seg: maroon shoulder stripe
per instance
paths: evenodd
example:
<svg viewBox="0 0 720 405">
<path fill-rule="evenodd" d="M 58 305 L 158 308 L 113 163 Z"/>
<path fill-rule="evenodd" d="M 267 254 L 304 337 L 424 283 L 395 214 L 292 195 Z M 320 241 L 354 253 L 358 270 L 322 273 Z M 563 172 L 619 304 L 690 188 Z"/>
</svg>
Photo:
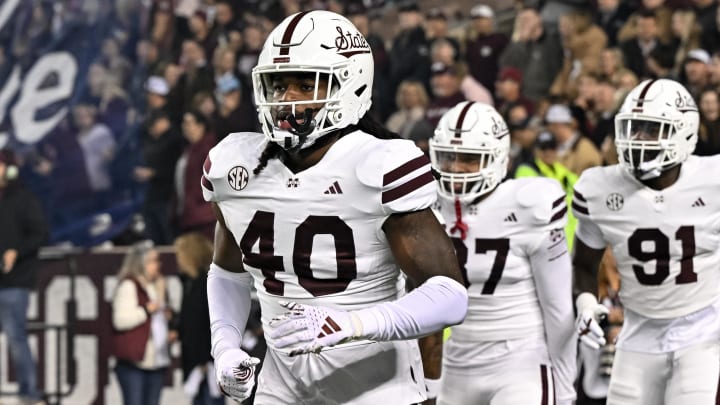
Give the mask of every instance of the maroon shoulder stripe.
<svg viewBox="0 0 720 405">
<path fill-rule="evenodd" d="M 208 155 L 205 160 L 203 165 L 203 169 L 205 174 L 209 174 L 211 168 L 211 164 L 212 164 Z"/>
<path fill-rule="evenodd" d="M 409 181 L 390 190 L 382 192 L 381 201 L 384 204 L 398 199 L 434 181 L 434 178 L 429 170 L 424 173 Z"/>
<path fill-rule="evenodd" d="M 552 208 L 556 208 L 558 206 L 565 200 L 565 196 L 559 198 L 552 203 Z"/>
<path fill-rule="evenodd" d="M 541 364 L 540 368 L 541 374 L 542 396 L 541 401 L 541 405 L 549 405 L 548 402 L 549 398 L 549 391 L 547 373 L 546 366 Z"/>
<path fill-rule="evenodd" d="M 574 201 L 572 203 L 572 207 L 574 211 L 578 212 L 585 215 L 589 215 L 589 212 L 587 208 L 580 205 Z"/>
<path fill-rule="evenodd" d="M 424 155 L 418 157 L 407 162 L 385 174 L 383 177 L 383 187 L 397 180 L 422 167 L 430 163 L 429 159 Z"/>
<path fill-rule="evenodd" d="M 291 20 L 286 28 L 282 38 L 282 45 L 286 45 L 290 43 L 292 39 L 292 36 L 299 22 L 309 11 L 304 11 L 295 15 L 295 17 Z M 289 54 L 289 46 L 282 46 L 280 50 L 279 54 L 285 56 Z"/>
<path fill-rule="evenodd" d="M 454 134 L 455 138 L 460 138 L 462 130 L 465 117 L 470 108 L 474 103 L 475 102 L 468 102 L 463 108 L 460 113 L 456 124 Z"/>
<path fill-rule="evenodd" d="M 567 207 L 565 204 L 562 209 L 557 212 L 551 217 L 550 222 L 551 223 L 563 217 L 567 211 Z"/>
<path fill-rule="evenodd" d="M 587 202 L 587 201 L 583 195 L 576 190 L 574 190 L 574 198 L 578 200 L 583 202 Z"/>
<path fill-rule="evenodd" d="M 202 177 L 201 175 L 201 184 L 206 188 L 211 191 L 214 191 L 214 188 L 211 182 L 203 175 Z"/>
</svg>

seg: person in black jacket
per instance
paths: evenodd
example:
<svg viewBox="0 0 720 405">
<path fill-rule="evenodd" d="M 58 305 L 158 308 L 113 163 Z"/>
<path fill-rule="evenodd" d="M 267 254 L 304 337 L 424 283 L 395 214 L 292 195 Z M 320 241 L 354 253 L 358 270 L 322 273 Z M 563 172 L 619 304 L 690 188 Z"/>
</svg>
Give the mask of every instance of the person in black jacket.
<svg viewBox="0 0 720 405">
<path fill-rule="evenodd" d="M 43 403 L 37 387 L 36 366 L 29 347 L 26 326 L 26 320 L 30 291 L 34 287 L 39 248 L 48 240 L 48 227 L 39 200 L 30 192 L 24 188 L 18 180 L 18 170 L 13 153 L 9 149 L 0 150 L 0 329 L 6 334 L 14 367 L 19 385 L 19 393 L 23 403 L 33 404 Z"/>
<path fill-rule="evenodd" d="M 211 356 L 210 323 L 207 296 L 207 272 L 213 257 L 213 246 L 211 241 L 205 236 L 199 233 L 188 233 L 176 238 L 174 244 L 178 268 L 183 280 L 183 293 L 179 317 L 172 328 L 179 339 L 181 344 L 181 363 L 185 385 L 185 393 L 192 397 L 193 405 L 221 405 L 225 403 L 224 398 L 218 391 L 213 380 L 215 372 L 209 372 L 208 368 L 213 366 L 213 360 Z M 208 385 L 209 375 L 213 386 Z"/>
</svg>

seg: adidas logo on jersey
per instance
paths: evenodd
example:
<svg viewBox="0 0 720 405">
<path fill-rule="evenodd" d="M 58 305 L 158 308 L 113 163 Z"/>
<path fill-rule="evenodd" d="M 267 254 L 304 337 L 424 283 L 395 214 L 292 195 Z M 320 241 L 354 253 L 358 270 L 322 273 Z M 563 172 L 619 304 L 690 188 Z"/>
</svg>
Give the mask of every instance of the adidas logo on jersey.
<svg viewBox="0 0 720 405">
<path fill-rule="evenodd" d="M 322 330 L 316 338 L 322 338 L 332 334 L 340 331 L 341 327 L 328 315 L 325 319 L 325 324 L 321 327 Z"/>
<path fill-rule="evenodd" d="M 338 182 L 336 181 L 323 193 L 326 194 L 341 194 L 343 193 Z"/>
<path fill-rule="evenodd" d="M 701 197 L 700 197 L 695 200 L 695 202 L 690 206 L 693 207 L 699 207 L 704 206 L 706 205 Z"/>
<path fill-rule="evenodd" d="M 506 217 L 503 221 L 504 222 L 516 222 L 518 221 L 514 213 L 512 213 Z"/>
</svg>

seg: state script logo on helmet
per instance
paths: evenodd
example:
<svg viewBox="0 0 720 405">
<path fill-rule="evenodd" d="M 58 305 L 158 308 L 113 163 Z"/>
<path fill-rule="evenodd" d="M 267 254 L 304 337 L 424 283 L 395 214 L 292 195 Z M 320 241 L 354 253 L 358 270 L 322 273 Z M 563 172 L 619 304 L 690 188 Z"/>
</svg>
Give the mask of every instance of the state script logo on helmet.
<svg viewBox="0 0 720 405">
<path fill-rule="evenodd" d="M 645 80 L 637 86 L 629 93 L 615 118 L 616 144 L 619 160 L 637 179 L 646 180 L 660 176 L 663 172 L 685 161 L 695 148 L 698 136 L 699 120 L 698 108 L 690 93 L 679 83 L 669 79 Z"/>
<path fill-rule="evenodd" d="M 369 44 L 353 24 L 344 17 L 332 12 L 319 10 L 298 13 L 288 17 L 271 32 L 259 57 L 257 66 L 251 71 L 255 98 L 259 111 L 259 118 L 264 134 L 272 141 L 287 149 L 304 148 L 313 144 L 321 137 L 335 130 L 356 124 L 369 109 L 371 104 L 374 64 Z M 282 73 L 308 73 L 316 75 L 314 96 L 312 100 L 275 101 L 272 97 L 272 76 Z M 322 108 L 309 115 L 295 117 L 297 105 L 322 104 Z M 328 78 L 326 98 L 318 98 L 320 78 Z M 290 127 L 278 125 L 277 110 L 284 110 L 283 119 L 291 123 Z M 303 119 L 303 124 L 297 124 L 296 118 Z"/>
<path fill-rule="evenodd" d="M 440 196 L 447 199 L 457 199 L 467 203 L 495 189 L 506 175 L 509 156 L 510 138 L 507 126 L 500 114 L 492 106 L 475 102 L 461 102 L 443 115 L 429 144 L 431 163 L 434 170 L 440 174 L 439 189 Z"/>
</svg>

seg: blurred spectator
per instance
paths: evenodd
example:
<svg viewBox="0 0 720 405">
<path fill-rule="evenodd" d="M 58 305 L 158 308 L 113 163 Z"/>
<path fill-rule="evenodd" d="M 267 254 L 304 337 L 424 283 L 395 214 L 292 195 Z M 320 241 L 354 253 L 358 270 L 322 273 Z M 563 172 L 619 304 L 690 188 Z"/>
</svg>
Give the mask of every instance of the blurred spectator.
<svg viewBox="0 0 720 405">
<path fill-rule="evenodd" d="M 398 31 L 394 38 L 389 54 L 389 84 L 387 91 L 391 94 L 396 94 L 398 85 L 404 80 L 413 80 L 421 82 L 429 89 L 430 69 L 430 59 L 428 42 L 425 36 L 425 32 L 422 27 L 423 17 L 417 4 L 413 1 L 406 1 L 399 7 L 398 24 Z"/>
<path fill-rule="evenodd" d="M 504 67 L 500 72 L 496 84 L 496 97 L 497 95 L 496 106 L 498 111 L 501 115 L 506 116 L 509 106 L 516 104 L 522 104 L 531 115 L 534 111 L 534 104 L 531 100 L 524 96 L 522 89 L 523 83 L 523 76 L 521 70 L 513 67 Z"/>
<path fill-rule="evenodd" d="M 217 45 L 217 42 L 215 37 L 211 35 L 211 30 L 207 18 L 207 12 L 197 9 L 189 19 L 189 28 L 192 35 L 192 39 L 200 46 L 202 47 L 206 56 L 212 55 Z"/>
<path fill-rule="evenodd" d="M 563 60 L 563 52 L 560 39 L 555 31 L 545 31 L 540 16 L 536 10 L 527 8 L 521 11 L 516 18 L 511 42 L 500 57 L 500 67 L 514 67 L 521 70 L 524 81 L 523 95 L 535 102 L 546 96 L 551 86 L 562 66 Z"/>
<path fill-rule="evenodd" d="M 461 90 L 466 100 L 485 103 L 493 106 L 493 98 L 489 91 L 468 72 L 467 65 L 463 62 L 456 62 L 455 51 L 450 42 L 444 39 L 436 39 L 431 47 L 431 59 L 433 64 L 437 63 L 441 63 L 447 66 L 453 66 L 457 69 L 459 77 L 461 77 Z"/>
<path fill-rule="evenodd" d="M 715 87 L 720 88 L 720 52 L 714 52 L 711 58 L 711 62 L 709 66 L 710 85 Z"/>
<path fill-rule="evenodd" d="M 40 202 L 36 196 L 24 188 L 18 179 L 19 171 L 13 152 L 4 148 L 0 153 L 0 230 L 0 297 L 0 330 L 5 333 L 12 363 L 19 388 L 19 395 L 23 404 L 45 404 L 41 400 L 41 394 L 38 390 L 36 366 L 30 350 L 26 328 L 26 324 L 30 293 L 35 285 L 35 273 L 39 264 L 38 259 L 38 250 L 47 242 L 49 231 Z"/>
<path fill-rule="evenodd" d="M 256 111 L 249 98 L 243 94 L 243 90 L 240 81 L 234 76 L 226 74 L 218 80 L 217 87 L 217 95 L 219 106 L 212 119 L 214 123 L 215 133 L 218 141 L 221 140 L 229 134 L 235 132 L 254 132 L 258 130 L 258 120 Z"/>
<path fill-rule="evenodd" d="M 701 121 L 698 136 L 698 142 L 695 150 L 695 154 L 700 155 L 711 155 L 720 154 L 720 105 L 718 91 L 713 88 L 706 88 L 701 93 L 699 99 L 699 108 Z"/>
<path fill-rule="evenodd" d="M 475 6 L 470 10 L 471 24 L 471 31 L 468 35 L 465 46 L 465 54 L 471 75 L 485 87 L 491 94 L 495 94 L 495 81 L 498 75 L 499 63 L 499 59 L 509 42 L 508 38 L 502 33 L 495 32 L 494 12 L 487 4 L 480 4 Z"/>
<path fill-rule="evenodd" d="M 598 25 L 607 35 L 608 41 L 608 46 L 613 47 L 618 45 L 617 35 L 622 26 L 625 24 L 631 13 L 631 9 L 625 1 L 615 0 L 597 0 L 597 10 L 596 8 L 593 18 L 594 23 Z"/>
<path fill-rule="evenodd" d="M 432 128 L 436 127 L 442 115 L 461 101 L 466 101 L 465 97 L 461 90 L 461 82 L 467 72 L 459 69 L 459 64 L 451 65 L 446 65 L 440 62 L 432 64 L 431 70 L 432 74 L 431 80 L 432 96 L 426 112 L 425 118 Z"/>
<path fill-rule="evenodd" d="M 647 55 L 646 65 L 649 77 L 655 79 L 665 78 L 670 79 L 675 79 L 675 63 L 673 59 L 673 55 L 667 52 L 664 52 L 661 47 L 656 47 Z"/>
<path fill-rule="evenodd" d="M 230 32 L 238 29 L 238 24 L 233 6 L 230 0 L 218 0 L 215 5 L 215 17 L 211 35 L 214 42 L 220 46 L 227 46 L 230 41 Z"/>
<path fill-rule="evenodd" d="M 677 9 L 672 13 L 671 34 L 672 32 L 671 45 L 676 51 L 670 67 L 672 69 L 672 76 L 676 78 L 680 76 L 680 71 L 682 64 L 687 57 L 689 51 L 700 47 L 700 42 L 701 30 L 700 26 L 696 24 L 697 18 L 695 14 L 692 10 L 684 9 Z"/>
<path fill-rule="evenodd" d="M 702 40 L 703 48 L 713 51 L 717 50 L 720 43 L 716 40 L 718 37 L 718 31 L 720 27 L 718 23 L 718 5 L 716 0 L 692 0 L 695 7 L 695 13 L 697 17 L 697 21 L 701 28 L 703 38 Z"/>
<path fill-rule="evenodd" d="M 91 190 L 96 193 L 96 203 L 102 203 L 102 194 L 110 191 L 112 184 L 109 166 L 115 156 L 116 142 L 110 130 L 106 125 L 97 122 L 97 108 L 89 104 L 77 104 L 73 109 L 73 119 L 77 131 L 76 136 L 77 141 L 81 148 L 85 164 L 85 170 L 89 179 Z"/>
<path fill-rule="evenodd" d="M 173 95 L 176 99 L 172 103 L 173 108 L 181 108 L 183 112 L 191 109 L 191 103 L 194 95 L 202 91 L 206 91 L 212 93 L 214 89 L 214 74 L 207 62 L 205 51 L 196 40 L 185 40 L 183 44 L 180 64 L 184 71 L 177 82 L 177 93 Z"/>
<path fill-rule="evenodd" d="M 238 70 L 244 77 L 247 82 L 251 82 L 251 72 L 253 67 L 257 65 L 258 58 L 265 40 L 265 36 L 262 26 L 255 24 L 250 24 L 244 28 L 242 37 L 244 41 L 244 45 L 241 52 L 238 56 Z"/>
<path fill-rule="evenodd" d="M 183 233 L 196 231 L 205 235 L 209 238 L 214 238 L 215 217 L 211 206 L 204 201 L 202 190 L 198 185 L 205 160 L 210 150 L 217 142 L 215 135 L 210 131 L 209 122 L 200 112 L 194 110 L 185 113 L 183 117 L 182 130 L 184 136 L 188 143 L 177 163 L 175 170 L 175 193 L 177 197 L 177 204 L 176 211 L 178 232 Z"/>
<path fill-rule="evenodd" d="M 447 42 L 453 48 L 455 57 L 456 59 L 451 62 L 457 62 L 461 51 L 459 43 L 457 39 L 450 36 L 448 32 L 448 17 L 442 9 L 436 7 L 428 10 L 425 16 L 425 27 L 426 37 L 431 48 L 436 41 L 442 40 Z"/>
<path fill-rule="evenodd" d="M 612 139 L 614 135 L 614 116 L 618 107 L 618 103 L 616 97 L 616 89 L 608 79 L 599 79 L 596 83 L 592 97 L 593 102 L 593 106 L 592 110 L 594 119 L 593 128 L 589 136 L 590 139 L 598 149 L 601 149 L 603 144 L 608 137 Z"/>
<path fill-rule="evenodd" d="M 699 99 L 700 93 L 709 83 L 710 78 L 709 65 L 711 61 L 710 56 L 704 49 L 694 49 L 689 51 L 686 59 L 684 65 L 685 86 L 690 93 L 697 102 Z"/>
<path fill-rule="evenodd" d="M 618 76 L 620 71 L 625 68 L 624 64 L 622 51 L 618 48 L 604 48 L 600 55 L 600 70 L 599 75 L 608 79 L 613 83 L 617 83 L 619 80 Z"/>
<path fill-rule="evenodd" d="M 623 42 L 635 38 L 640 35 L 640 26 L 639 19 L 644 18 L 649 15 L 653 15 L 656 22 L 657 37 L 661 42 L 666 43 L 670 41 L 671 35 L 671 19 L 672 13 L 671 9 L 664 4 L 666 0 L 641 0 L 640 7 L 631 15 L 626 23 L 618 33 L 618 42 Z"/>
<path fill-rule="evenodd" d="M 90 65 L 87 77 L 89 94 L 85 101 L 86 101 L 98 107 L 97 121 L 105 125 L 109 128 L 116 139 L 124 136 L 128 124 L 130 105 L 129 96 L 121 86 L 120 77 L 107 70 L 104 66 L 98 63 L 94 63 Z"/>
<path fill-rule="evenodd" d="M 215 95 L 208 92 L 203 91 L 194 95 L 191 105 L 191 109 L 196 110 L 202 113 L 206 118 L 212 122 L 213 118 L 217 111 L 217 101 Z M 211 125 L 212 129 L 216 128 L 212 125 Z"/>
<path fill-rule="evenodd" d="M 213 370 L 213 360 L 211 354 L 210 323 L 207 296 L 207 272 L 212 261 L 213 251 L 213 244 L 207 237 L 198 233 L 188 233 L 175 239 L 174 244 L 178 269 L 183 283 L 183 290 L 182 299 L 178 321 L 173 327 L 170 335 L 177 335 L 181 344 L 181 362 L 183 374 L 185 394 L 189 394 L 193 405 L 222 405 L 226 402 L 217 387 Z"/>
<path fill-rule="evenodd" d="M 154 0 L 150 10 L 150 21 L 147 26 L 149 30 L 150 39 L 156 44 L 160 52 L 161 58 L 166 59 L 175 59 L 176 51 L 172 48 L 175 44 L 175 21 L 174 6 L 175 0 Z"/>
<path fill-rule="evenodd" d="M 536 128 L 531 123 L 532 116 L 525 106 L 520 103 L 514 103 L 508 107 L 507 115 L 505 117 L 511 137 L 511 144 L 510 157 L 511 159 L 509 172 L 512 176 L 518 166 L 527 163 L 531 163 L 534 159 L 534 147 L 537 135 Z"/>
<path fill-rule="evenodd" d="M 158 252 L 144 244 L 136 244 L 129 248 L 117 277 L 118 283 L 112 302 L 112 324 L 116 333 L 115 337 L 116 341 L 122 336 L 126 342 L 117 342 L 134 348 L 128 352 L 122 352 L 115 346 L 116 365 L 115 370 L 122 393 L 124 405 L 159 405 L 165 372 L 170 363 L 168 335 L 168 314 L 166 306 L 166 295 L 165 280 L 160 271 L 160 260 Z"/>
<path fill-rule="evenodd" d="M 129 84 L 129 77 L 132 70 L 132 66 L 129 61 L 122 53 L 121 47 L 117 39 L 113 37 L 109 37 L 103 40 L 102 45 L 101 54 L 97 62 L 98 62 L 108 69 L 108 73 L 117 77 L 119 85 L 125 86 Z"/>
<path fill-rule="evenodd" d="M 374 64 L 374 74 L 371 112 L 377 117 L 379 121 L 384 121 L 393 109 L 393 93 L 388 92 L 388 80 L 389 58 L 383 38 L 370 30 L 370 21 L 367 9 L 362 2 L 351 2 L 347 4 L 345 14 L 358 30 L 365 38 L 372 52 Z"/>
<path fill-rule="evenodd" d="M 586 169 L 590 167 L 597 166 L 602 164 L 602 158 L 598 150 L 591 141 L 577 131 L 577 125 L 574 120 L 568 107 L 562 104 L 553 104 L 548 109 L 545 118 L 548 129 L 556 139 L 558 143 L 558 151 L 560 162 L 578 176 Z"/>
<path fill-rule="evenodd" d="M 417 121 L 424 119 L 429 102 L 428 96 L 423 85 L 415 81 L 403 81 L 398 88 L 396 99 L 397 110 L 388 119 L 385 126 L 391 131 L 396 133 L 405 139 L 409 139 L 413 128 Z"/>
<path fill-rule="evenodd" d="M 144 164 L 134 168 L 134 177 L 136 181 L 147 184 L 142 210 L 142 214 L 145 224 L 147 237 L 157 245 L 168 245 L 173 237 L 170 224 L 174 191 L 173 182 L 175 166 L 183 147 L 183 140 L 177 128 L 173 126 L 167 110 L 160 109 L 154 111 L 147 120 L 145 131 L 142 141 L 142 151 Z"/>
<path fill-rule="evenodd" d="M 564 51 L 563 65 L 550 88 L 550 94 L 557 95 L 571 99 L 577 96 L 577 81 L 580 76 L 587 73 L 593 74 L 599 71 L 600 54 L 607 44 L 607 35 L 596 25 L 592 24 L 589 14 L 583 11 L 574 11 L 559 17 L 559 30 Z"/>
<path fill-rule="evenodd" d="M 429 157 L 429 140 L 433 137 L 435 128 L 428 123 L 427 120 L 417 120 L 411 131 L 410 139 L 414 142 L 416 146 L 422 150 L 426 157 Z"/>
<path fill-rule="evenodd" d="M 558 181 L 566 193 L 566 201 L 569 206 L 572 202 L 573 190 L 574 184 L 577 182 L 578 176 L 560 162 L 558 151 L 559 145 L 554 135 L 547 131 L 543 131 L 537 135 L 535 145 L 534 160 L 519 166 L 514 173 L 514 178 L 531 177 L 545 177 L 552 178 Z M 572 251 L 575 229 L 577 221 L 572 212 L 568 212 L 568 220 L 565 227 L 565 233 L 567 236 L 568 249 Z"/>
<path fill-rule="evenodd" d="M 674 56 L 674 51 L 671 47 L 660 40 L 658 26 L 657 18 L 654 12 L 650 11 L 645 11 L 638 14 L 635 19 L 637 27 L 637 36 L 620 43 L 626 66 L 636 74 L 640 79 L 650 77 L 650 73 L 646 65 L 646 61 L 651 52 L 657 47 L 660 48 L 659 52 L 665 53 Z"/>
</svg>

